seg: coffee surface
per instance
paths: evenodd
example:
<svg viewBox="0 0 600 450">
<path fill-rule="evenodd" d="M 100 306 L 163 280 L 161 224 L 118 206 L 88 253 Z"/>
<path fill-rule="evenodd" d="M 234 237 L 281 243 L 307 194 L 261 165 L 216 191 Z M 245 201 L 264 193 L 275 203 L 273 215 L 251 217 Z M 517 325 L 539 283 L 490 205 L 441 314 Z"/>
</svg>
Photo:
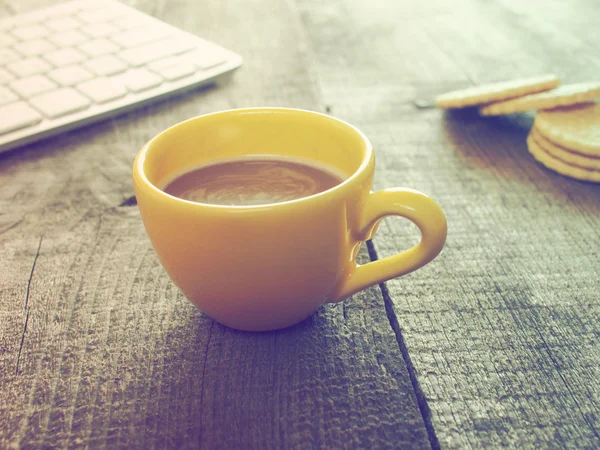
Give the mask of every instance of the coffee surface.
<svg viewBox="0 0 600 450">
<path fill-rule="evenodd" d="M 277 203 L 293 200 L 313 195 L 327 190 L 341 183 L 343 179 L 324 166 L 310 165 L 286 159 L 257 159 L 234 160 L 201 167 L 184 174 L 168 184 L 164 191 L 171 195 L 187 200 L 202 203 L 219 205 L 250 206 Z"/>
</svg>

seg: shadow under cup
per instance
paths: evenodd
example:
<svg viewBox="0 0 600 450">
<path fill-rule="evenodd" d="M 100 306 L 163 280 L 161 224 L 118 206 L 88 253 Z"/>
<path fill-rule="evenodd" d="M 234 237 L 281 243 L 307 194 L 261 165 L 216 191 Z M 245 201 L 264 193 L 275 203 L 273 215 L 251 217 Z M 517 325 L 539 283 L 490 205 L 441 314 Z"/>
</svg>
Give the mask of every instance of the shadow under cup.
<svg viewBox="0 0 600 450">
<path fill-rule="evenodd" d="M 175 283 L 191 301 L 212 318 L 230 327 L 247 330 L 267 330 L 285 327 L 304 320 L 325 302 L 338 300 L 339 289 L 356 265 L 354 259 L 363 236 L 357 236 L 362 209 L 371 189 L 374 166 L 372 147 L 366 137 L 351 125 L 319 113 L 281 108 L 253 108 L 209 114 L 183 122 L 159 134 L 140 151 L 134 164 L 133 177 L 136 196 L 145 227 L 160 261 Z M 256 206 L 226 206 L 195 203 L 171 196 L 160 190 L 175 178 L 199 166 L 240 157 L 264 155 L 305 159 L 334 168 L 348 177 L 345 181 L 328 191 L 289 202 Z"/>
</svg>

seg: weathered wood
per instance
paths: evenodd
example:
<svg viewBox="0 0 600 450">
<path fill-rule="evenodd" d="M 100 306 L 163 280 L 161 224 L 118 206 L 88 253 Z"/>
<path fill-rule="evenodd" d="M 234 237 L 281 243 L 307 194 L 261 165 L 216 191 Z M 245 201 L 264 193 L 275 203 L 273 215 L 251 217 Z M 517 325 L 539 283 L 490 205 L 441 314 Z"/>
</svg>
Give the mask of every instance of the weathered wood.
<svg viewBox="0 0 600 450">
<path fill-rule="evenodd" d="M 416 1 L 305 0 L 236 2 L 140 0 L 129 4 L 237 50 L 245 56 L 245 66 L 226 87 L 200 91 L 40 143 L 0 159 L 0 446 L 174 447 L 179 446 L 280 448 L 285 447 L 422 447 L 428 445 L 403 363 L 375 288 L 342 305 L 328 306 L 304 325 L 272 334 L 235 333 L 206 319 L 175 291 L 154 257 L 135 208 L 130 207 L 130 165 L 134 154 L 147 138 L 174 122 L 205 112 L 237 106 L 282 105 L 326 111 L 355 123 L 369 135 L 377 149 L 376 188 L 402 184 L 428 192 L 442 204 L 450 220 L 447 250 L 432 265 L 383 287 L 388 313 L 419 394 L 419 405 L 442 448 L 519 447 L 595 448 L 599 446 L 600 297 L 598 293 L 600 193 L 597 186 L 567 179 L 542 169 L 527 153 L 524 139 L 532 120 L 528 116 L 482 119 L 471 112 L 448 114 L 414 107 L 415 99 L 427 103 L 435 94 L 457 86 L 547 72 L 557 72 L 567 82 L 597 78 L 599 64 L 597 30 L 599 11 L 594 0 L 562 2 L 504 0 Z M 401 221 L 385 220 L 372 247 L 372 257 L 383 257 L 416 241 L 415 229 Z M 0 15 L 51 3 L 45 0 L 0 1 Z"/>
<path fill-rule="evenodd" d="M 333 114 L 357 124 L 372 140 L 377 152 L 376 188 L 404 185 L 425 191 L 439 201 L 447 214 L 449 226 L 448 244 L 438 260 L 418 272 L 386 284 L 386 301 L 395 314 L 396 328 L 410 357 L 413 372 L 431 412 L 431 422 L 442 448 L 598 448 L 600 444 L 600 231 L 600 187 L 562 177 L 544 169 L 527 153 L 525 139 L 531 125 L 531 116 L 483 119 L 471 111 L 448 115 L 436 110 L 415 108 L 413 100 L 430 100 L 434 95 L 459 85 L 552 72 L 569 82 L 597 79 L 600 60 L 596 31 L 600 13 L 596 2 L 583 0 L 556 3 L 510 0 L 483 2 L 472 0 L 445 2 L 340 0 L 328 2 L 301 0 L 303 18 L 311 39 L 324 98 Z M 415 242 L 414 228 L 401 221 L 385 220 L 373 242 L 378 257 L 384 257 Z"/>
<path fill-rule="evenodd" d="M 149 0 L 130 3 L 148 13 L 239 51 L 247 60 L 228 86 L 203 90 L 41 142 L 0 157 L 0 448 L 251 448 L 429 448 L 429 442 L 404 361 L 387 317 L 379 287 L 372 288 L 347 302 L 322 308 L 314 317 L 293 328 L 272 333 L 241 333 L 222 327 L 199 313 L 174 287 L 158 263 L 145 234 L 137 208 L 132 205 L 131 166 L 134 155 L 147 139 L 173 123 L 205 112 L 247 105 L 282 105 L 324 110 L 304 31 L 292 3 L 258 0 L 241 3 Z M 15 2 L 0 0 L 0 12 L 11 13 L 51 3 L 47 1 Z"/>
</svg>

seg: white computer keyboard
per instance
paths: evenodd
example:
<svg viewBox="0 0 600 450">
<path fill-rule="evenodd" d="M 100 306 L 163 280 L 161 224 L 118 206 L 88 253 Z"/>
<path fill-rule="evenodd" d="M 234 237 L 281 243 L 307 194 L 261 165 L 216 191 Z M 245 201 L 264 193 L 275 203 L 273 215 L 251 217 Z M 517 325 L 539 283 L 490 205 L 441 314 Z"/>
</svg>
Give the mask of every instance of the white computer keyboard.
<svg viewBox="0 0 600 450">
<path fill-rule="evenodd" d="M 0 152 L 131 109 L 144 103 L 194 87 L 212 82 L 239 67 L 243 60 L 238 54 L 171 26 L 114 0 L 75 0 L 25 14 L 0 19 Z"/>
</svg>

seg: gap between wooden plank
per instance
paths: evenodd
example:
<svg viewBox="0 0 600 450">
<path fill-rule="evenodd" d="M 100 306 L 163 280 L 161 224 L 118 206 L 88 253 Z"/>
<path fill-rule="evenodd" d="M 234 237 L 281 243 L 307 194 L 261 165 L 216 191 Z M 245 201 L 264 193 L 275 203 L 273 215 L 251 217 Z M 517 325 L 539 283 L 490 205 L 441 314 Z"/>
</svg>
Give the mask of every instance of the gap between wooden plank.
<svg viewBox="0 0 600 450">
<path fill-rule="evenodd" d="M 418 406 L 426 428 L 428 439 L 433 450 L 441 450 L 440 444 L 434 429 L 431 417 L 431 412 L 426 398 L 421 388 L 416 374 L 416 370 L 412 362 L 405 342 L 400 327 L 398 320 L 393 307 L 393 303 L 385 283 L 379 283 L 380 288 L 384 302 L 386 314 L 397 341 L 401 353 L 407 368 L 409 376 L 417 401 Z M 366 244 L 371 262 L 379 259 L 373 243 L 370 239 Z"/>
</svg>

